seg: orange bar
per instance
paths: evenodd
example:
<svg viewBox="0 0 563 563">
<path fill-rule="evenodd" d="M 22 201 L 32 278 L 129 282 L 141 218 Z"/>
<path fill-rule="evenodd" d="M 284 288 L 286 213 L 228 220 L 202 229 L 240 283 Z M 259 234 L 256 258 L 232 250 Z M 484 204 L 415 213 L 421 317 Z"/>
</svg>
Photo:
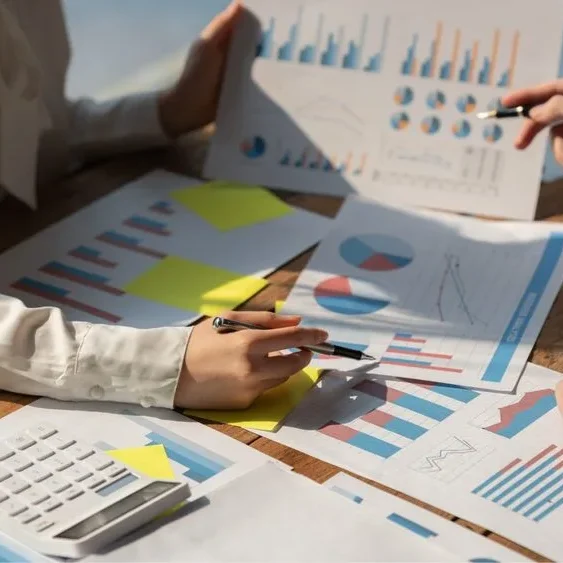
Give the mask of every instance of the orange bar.
<svg viewBox="0 0 563 563">
<path fill-rule="evenodd" d="M 416 58 L 413 59 L 412 70 L 411 75 L 414 76 L 416 76 L 418 71 L 418 62 Z"/>
<path fill-rule="evenodd" d="M 348 153 L 347 159 L 345 165 L 345 170 L 348 171 L 350 170 L 352 160 L 353 156 L 352 153 Z"/>
<path fill-rule="evenodd" d="M 360 168 L 360 173 L 364 173 L 362 172 L 364 171 L 367 159 L 367 155 L 365 152 L 362 157 Z"/>
<path fill-rule="evenodd" d="M 496 29 L 494 33 L 492 50 L 490 70 L 489 79 L 489 85 L 494 85 L 494 75 L 496 68 L 498 56 L 498 51 L 500 40 L 500 30 Z"/>
<path fill-rule="evenodd" d="M 439 21 L 436 28 L 436 33 L 434 45 L 434 50 L 430 73 L 430 77 L 434 77 L 437 65 L 437 62 L 442 40 L 443 22 Z"/>
<path fill-rule="evenodd" d="M 475 71 L 476 63 L 477 58 L 479 49 L 479 42 L 476 41 L 473 46 L 472 56 L 469 75 L 468 80 L 469 82 L 473 81 L 474 71 Z"/>
<path fill-rule="evenodd" d="M 456 72 L 456 68 L 459 55 L 459 51 L 461 36 L 460 30 L 458 28 L 455 33 L 454 42 L 451 59 L 450 80 L 454 79 Z"/>
<path fill-rule="evenodd" d="M 510 60 L 509 71 L 509 77 L 508 86 L 511 87 L 513 83 L 515 69 L 518 53 L 520 37 L 519 31 L 515 32 L 512 49 Z"/>
</svg>

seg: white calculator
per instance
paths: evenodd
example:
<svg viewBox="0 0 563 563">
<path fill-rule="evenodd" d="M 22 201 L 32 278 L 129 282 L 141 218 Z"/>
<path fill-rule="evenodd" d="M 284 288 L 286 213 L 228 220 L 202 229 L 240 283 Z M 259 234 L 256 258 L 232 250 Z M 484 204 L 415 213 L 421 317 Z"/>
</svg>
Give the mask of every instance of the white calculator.
<svg viewBox="0 0 563 563">
<path fill-rule="evenodd" d="M 84 557 L 151 520 L 191 496 L 189 486 L 184 482 L 157 480 L 146 477 L 117 461 L 104 452 L 48 424 L 39 424 L 0 441 L 0 530 L 15 540 L 43 554 L 71 558 Z"/>
</svg>

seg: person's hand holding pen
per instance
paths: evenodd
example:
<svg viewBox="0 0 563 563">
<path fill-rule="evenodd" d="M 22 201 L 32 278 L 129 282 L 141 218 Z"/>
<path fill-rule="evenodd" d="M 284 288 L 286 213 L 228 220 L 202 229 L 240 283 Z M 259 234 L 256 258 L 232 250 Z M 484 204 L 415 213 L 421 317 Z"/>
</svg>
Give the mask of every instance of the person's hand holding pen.
<svg viewBox="0 0 563 563">
<path fill-rule="evenodd" d="M 269 330 L 250 330 L 221 334 L 213 326 L 213 319 L 209 319 L 194 327 L 176 392 L 175 403 L 177 407 L 195 409 L 243 409 L 248 407 L 264 392 L 283 383 L 310 363 L 312 356 L 310 351 L 304 350 L 280 356 L 279 351 L 317 345 L 326 342 L 328 335 L 324 330 L 300 327 L 300 317 L 278 315 L 267 312 L 229 312 L 224 315 L 229 320 L 265 327 Z"/>
<path fill-rule="evenodd" d="M 521 115 L 526 118 L 523 123 L 521 130 L 514 143 L 516 148 L 521 150 L 526 149 L 540 132 L 546 128 L 551 128 L 552 145 L 555 157 L 559 164 L 563 165 L 563 78 L 551 82 L 527 88 L 516 90 L 505 95 L 501 100 L 503 108 L 514 108 L 515 110 L 512 115 Z"/>
</svg>

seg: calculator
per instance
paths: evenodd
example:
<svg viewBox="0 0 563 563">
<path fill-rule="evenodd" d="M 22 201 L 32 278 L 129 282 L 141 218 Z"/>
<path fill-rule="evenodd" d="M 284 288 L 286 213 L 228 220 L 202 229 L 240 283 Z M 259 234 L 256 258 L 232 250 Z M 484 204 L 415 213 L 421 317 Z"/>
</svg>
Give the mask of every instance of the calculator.
<svg viewBox="0 0 563 563">
<path fill-rule="evenodd" d="M 48 424 L 40 423 L 0 441 L 0 530 L 15 540 L 43 554 L 71 558 L 83 557 L 94 552 L 180 503 L 190 496 L 189 485 L 185 482 L 152 479 L 115 460 L 105 452 Z"/>
</svg>

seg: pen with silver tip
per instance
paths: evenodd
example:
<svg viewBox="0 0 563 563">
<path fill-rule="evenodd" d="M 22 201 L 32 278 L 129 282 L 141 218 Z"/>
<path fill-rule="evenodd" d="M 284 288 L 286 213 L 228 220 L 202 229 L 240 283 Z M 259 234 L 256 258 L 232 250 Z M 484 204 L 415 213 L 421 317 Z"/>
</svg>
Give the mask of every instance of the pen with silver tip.
<svg viewBox="0 0 563 563">
<path fill-rule="evenodd" d="M 477 113 L 477 119 L 499 119 L 521 117 L 529 118 L 529 113 L 533 106 L 522 105 L 511 108 L 499 108 L 495 110 L 488 111 L 482 112 Z"/>
<path fill-rule="evenodd" d="M 325 343 L 313 346 L 305 346 L 302 348 L 314 353 L 323 355 L 346 358 L 361 361 L 377 361 L 374 357 L 357 350 L 333 344 Z M 214 329 L 220 332 L 236 331 L 248 329 L 253 330 L 269 330 L 265 327 L 238 321 L 234 321 L 220 317 L 213 318 L 213 325 Z"/>
</svg>

